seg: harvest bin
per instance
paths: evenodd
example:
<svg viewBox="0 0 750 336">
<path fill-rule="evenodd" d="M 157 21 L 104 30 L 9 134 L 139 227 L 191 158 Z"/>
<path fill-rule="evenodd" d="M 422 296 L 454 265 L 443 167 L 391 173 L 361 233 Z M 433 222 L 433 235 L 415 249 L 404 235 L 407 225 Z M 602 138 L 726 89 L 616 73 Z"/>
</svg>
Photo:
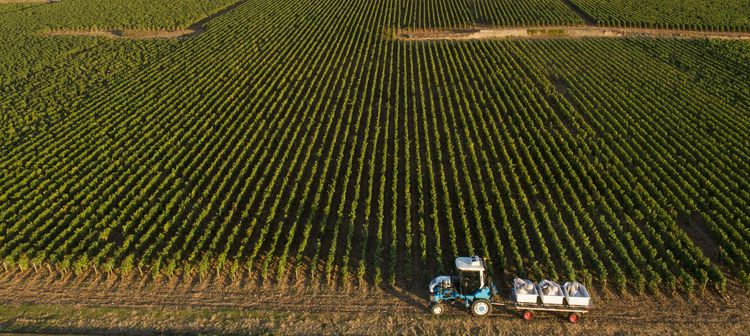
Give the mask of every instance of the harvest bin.
<svg viewBox="0 0 750 336">
<path fill-rule="evenodd" d="M 555 282 L 550 280 L 541 280 L 537 286 L 537 290 L 540 298 L 543 304 L 547 304 L 562 305 L 565 297 L 562 290 L 561 286 Z"/>
<path fill-rule="evenodd" d="M 538 293 L 536 286 L 531 280 L 525 279 L 515 278 L 513 282 L 513 286 L 512 295 L 516 302 L 521 303 L 537 303 Z"/>
<path fill-rule="evenodd" d="M 577 282 L 566 282 L 563 286 L 562 290 L 568 305 L 573 306 L 588 306 L 590 301 L 590 295 L 584 285 Z"/>
</svg>

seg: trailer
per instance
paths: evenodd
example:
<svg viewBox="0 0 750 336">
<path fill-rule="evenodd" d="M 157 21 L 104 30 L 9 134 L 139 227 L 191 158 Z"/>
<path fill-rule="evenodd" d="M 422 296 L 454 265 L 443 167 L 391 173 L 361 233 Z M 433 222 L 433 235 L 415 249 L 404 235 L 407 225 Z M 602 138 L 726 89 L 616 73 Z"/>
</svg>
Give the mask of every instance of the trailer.
<svg viewBox="0 0 750 336">
<path fill-rule="evenodd" d="M 429 283 L 430 297 L 430 312 L 436 315 L 442 314 L 445 310 L 445 304 L 461 304 L 475 316 L 489 316 L 495 306 L 518 311 L 523 319 L 528 321 L 533 319 L 535 312 L 556 312 L 567 313 L 567 320 L 572 323 L 578 323 L 582 316 L 587 313 L 593 308 L 588 290 L 582 284 L 575 282 L 567 282 L 561 286 L 554 281 L 546 280 L 536 283 L 526 279 L 515 278 L 510 297 L 502 299 L 490 275 L 491 269 L 486 263 L 484 259 L 478 256 L 458 257 L 454 260 L 458 275 L 444 275 L 436 277 Z"/>
<path fill-rule="evenodd" d="M 513 302 L 508 303 L 498 302 L 492 304 L 495 306 L 502 306 L 502 307 L 518 311 L 522 319 L 529 321 L 533 319 L 535 315 L 535 312 L 556 312 L 567 313 L 567 320 L 572 323 L 578 323 L 584 314 L 588 313 L 592 307 L 591 305 L 585 306 L 578 306 L 562 305 L 556 306 L 540 304 L 525 304 Z"/>
</svg>

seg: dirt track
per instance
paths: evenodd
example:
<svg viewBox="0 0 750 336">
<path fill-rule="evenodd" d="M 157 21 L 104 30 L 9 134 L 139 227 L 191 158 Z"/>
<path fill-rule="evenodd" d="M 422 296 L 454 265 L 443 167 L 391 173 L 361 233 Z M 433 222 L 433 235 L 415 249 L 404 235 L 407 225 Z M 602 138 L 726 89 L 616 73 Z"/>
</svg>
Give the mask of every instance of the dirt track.
<svg viewBox="0 0 750 336">
<path fill-rule="evenodd" d="M 440 333 L 446 330 L 465 332 L 471 331 L 548 333 L 708 333 L 719 330 L 726 334 L 742 334 L 750 325 L 750 314 L 743 306 L 747 299 L 745 294 L 732 297 L 721 296 L 711 291 L 701 295 L 680 295 L 622 296 L 606 292 L 595 294 L 596 309 L 578 325 L 567 324 L 561 315 L 539 314 L 534 322 L 526 323 L 511 311 L 500 308 L 490 319 L 473 319 L 462 308 L 449 309 L 445 316 L 437 318 L 427 313 L 426 292 L 422 289 L 355 289 L 351 290 L 311 289 L 302 284 L 289 287 L 257 286 L 255 280 L 247 277 L 234 280 L 213 276 L 202 280 L 195 278 L 153 281 L 150 277 L 133 275 L 128 277 L 97 275 L 77 276 L 28 271 L 0 273 L 0 331 L 15 331 L 135 333 L 197 331 L 280 331 L 284 333 L 311 333 L 328 332 L 321 325 L 336 326 L 335 331 L 351 333 Z M 111 317 L 91 320 L 91 314 L 104 314 Z M 166 314 L 168 319 L 154 318 Z"/>
<path fill-rule="evenodd" d="M 521 28 L 502 28 L 498 27 L 488 28 L 465 29 L 427 30 L 400 30 L 393 34 L 393 39 L 408 41 L 431 40 L 477 40 L 500 39 L 554 39 L 605 38 L 640 37 L 651 38 L 700 39 L 750 40 L 750 33 L 728 32 L 709 32 L 678 30 L 633 28 L 619 28 L 588 26 L 560 26 L 558 27 Z"/>
</svg>

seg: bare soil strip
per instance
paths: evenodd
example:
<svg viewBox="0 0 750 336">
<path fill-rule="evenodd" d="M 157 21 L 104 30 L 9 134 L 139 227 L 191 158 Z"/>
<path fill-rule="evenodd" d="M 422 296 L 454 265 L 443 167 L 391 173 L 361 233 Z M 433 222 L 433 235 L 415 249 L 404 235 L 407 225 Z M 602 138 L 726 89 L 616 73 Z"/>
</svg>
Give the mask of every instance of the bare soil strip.
<svg viewBox="0 0 750 336">
<path fill-rule="evenodd" d="M 321 333 L 388 334 L 438 334 L 471 331 L 475 333 L 566 334 L 710 334 L 720 329 L 723 334 L 744 334 L 750 327 L 750 312 L 745 307 L 748 297 L 742 289 L 732 287 L 731 295 L 720 295 L 707 288 L 706 292 L 687 295 L 654 293 L 638 296 L 613 294 L 605 290 L 593 292 L 595 308 L 578 326 L 564 322 L 564 315 L 538 313 L 534 322 L 526 323 L 512 310 L 496 307 L 492 317 L 485 319 L 474 318 L 464 309 L 455 306 L 439 318 L 429 315 L 426 289 L 382 289 L 373 287 L 349 289 L 320 289 L 302 285 L 284 286 L 258 286 L 252 277 L 246 274 L 233 279 L 222 275 L 210 274 L 203 278 L 196 277 L 154 278 L 147 275 L 85 274 L 79 276 L 41 269 L 37 272 L 0 271 L 0 331 L 65 333 L 150 334 L 187 332 L 317 334 Z"/>
<path fill-rule="evenodd" d="M 620 28 L 585 26 L 561 26 L 557 27 L 521 28 L 487 28 L 465 29 L 429 30 L 400 30 L 392 35 L 392 39 L 407 41 L 436 40 L 482 40 L 505 39 L 569 39 L 592 38 L 630 38 L 634 37 L 645 38 L 697 39 L 750 40 L 750 33 L 730 32 L 712 32 L 677 30 L 636 28 Z"/>
</svg>

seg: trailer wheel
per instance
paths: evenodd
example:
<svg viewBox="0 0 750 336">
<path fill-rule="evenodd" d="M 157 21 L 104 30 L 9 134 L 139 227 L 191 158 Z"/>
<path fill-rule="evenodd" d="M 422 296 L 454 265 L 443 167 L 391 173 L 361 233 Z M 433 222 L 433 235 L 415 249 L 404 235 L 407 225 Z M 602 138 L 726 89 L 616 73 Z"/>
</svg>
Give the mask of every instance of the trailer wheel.
<svg viewBox="0 0 750 336">
<path fill-rule="evenodd" d="M 492 309 L 492 306 L 489 301 L 485 300 L 476 300 L 472 303 L 471 307 L 471 311 L 473 315 L 478 316 L 486 316 L 490 314 Z"/>
<path fill-rule="evenodd" d="M 525 310 L 524 312 L 523 310 L 522 317 L 523 319 L 529 321 L 533 319 L 534 315 L 533 311 L 529 310 Z"/>
<path fill-rule="evenodd" d="M 444 311 L 445 310 L 443 305 L 439 303 L 432 303 L 430 306 L 430 310 L 433 315 L 441 315 Z"/>
<path fill-rule="evenodd" d="M 577 323 L 580 319 L 580 315 L 576 313 L 570 313 L 568 316 L 568 321 L 571 323 Z"/>
</svg>

